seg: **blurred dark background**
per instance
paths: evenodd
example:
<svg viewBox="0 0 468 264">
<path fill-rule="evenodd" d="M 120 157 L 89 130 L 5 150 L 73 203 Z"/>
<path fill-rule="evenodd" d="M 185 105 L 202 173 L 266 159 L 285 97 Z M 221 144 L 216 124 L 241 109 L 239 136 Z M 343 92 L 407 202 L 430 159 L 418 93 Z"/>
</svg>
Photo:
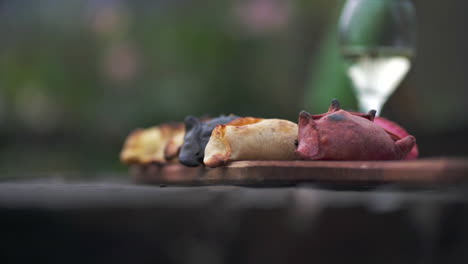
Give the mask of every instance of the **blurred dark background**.
<svg viewBox="0 0 468 264">
<path fill-rule="evenodd" d="M 339 98 L 344 108 L 356 109 L 356 102 L 336 47 L 336 25 L 343 0 L 250 0 L 174 0 L 170 1 L 66 0 L 20 1 L 0 0 L 0 169 L 1 175 L 16 175 L 31 176 L 33 172 L 87 172 L 122 171 L 126 168 L 118 163 L 118 153 L 127 134 L 136 127 L 146 127 L 170 120 L 182 120 L 187 114 L 200 115 L 234 114 L 296 120 L 299 111 L 303 109 L 316 113 L 325 112 L 332 97 Z M 418 39 L 417 54 L 410 73 L 384 107 L 382 115 L 401 124 L 417 137 L 422 157 L 468 155 L 468 119 L 467 115 L 468 75 L 466 71 L 468 48 L 466 1 L 417 1 Z"/>
</svg>

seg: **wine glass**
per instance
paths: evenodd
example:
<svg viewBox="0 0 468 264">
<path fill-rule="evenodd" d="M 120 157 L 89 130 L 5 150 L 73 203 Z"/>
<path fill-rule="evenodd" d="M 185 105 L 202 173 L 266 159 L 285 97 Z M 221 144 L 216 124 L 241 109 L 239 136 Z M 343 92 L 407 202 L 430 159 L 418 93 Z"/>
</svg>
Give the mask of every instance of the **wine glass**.
<svg viewBox="0 0 468 264">
<path fill-rule="evenodd" d="M 339 45 L 341 52 L 347 63 L 347 74 L 351 78 L 358 101 L 360 112 L 366 112 L 374 108 L 379 115 L 384 104 L 409 70 L 411 65 L 411 60 L 414 56 L 416 23 L 414 6 L 410 0 L 346 0 L 339 22 Z"/>
</svg>

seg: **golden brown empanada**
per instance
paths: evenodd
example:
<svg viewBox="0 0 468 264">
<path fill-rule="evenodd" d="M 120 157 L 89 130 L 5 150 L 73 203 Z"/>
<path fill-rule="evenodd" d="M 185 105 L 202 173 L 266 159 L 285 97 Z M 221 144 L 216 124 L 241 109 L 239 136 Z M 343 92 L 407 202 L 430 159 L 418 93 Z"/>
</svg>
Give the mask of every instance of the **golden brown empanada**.
<svg viewBox="0 0 468 264">
<path fill-rule="evenodd" d="M 246 117 L 237 119 L 227 124 L 216 126 L 205 149 L 204 164 L 209 167 L 217 167 L 229 161 L 242 160 L 295 160 L 295 144 L 298 134 L 298 128 L 297 124 L 286 120 L 276 119 L 265 119 Z"/>
<path fill-rule="evenodd" d="M 181 142 L 177 139 L 172 139 L 175 137 L 183 137 L 184 132 L 185 130 L 183 124 L 161 124 L 163 125 L 153 127 L 146 129 L 137 129 L 128 136 L 124 144 L 123 150 L 121 151 L 120 158 L 123 163 L 128 164 L 141 164 L 158 163 L 163 164 L 177 156 L 178 149 L 180 148 Z"/>
</svg>

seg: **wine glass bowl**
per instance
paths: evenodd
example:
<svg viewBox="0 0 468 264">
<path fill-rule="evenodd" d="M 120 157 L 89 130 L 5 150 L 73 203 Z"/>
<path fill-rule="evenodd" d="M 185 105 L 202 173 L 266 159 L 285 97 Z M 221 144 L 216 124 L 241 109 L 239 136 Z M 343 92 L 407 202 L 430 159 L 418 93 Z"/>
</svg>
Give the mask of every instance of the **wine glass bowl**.
<svg viewBox="0 0 468 264">
<path fill-rule="evenodd" d="M 414 55 L 416 23 L 414 7 L 410 0 L 347 0 L 342 11 L 339 23 L 339 45 L 341 53 L 347 64 L 347 74 L 351 78 L 358 101 L 360 111 L 365 112 L 375 109 L 379 115 L 383 105 L 399 84 L 410 68 L 412 59 Z"/>
</svg>

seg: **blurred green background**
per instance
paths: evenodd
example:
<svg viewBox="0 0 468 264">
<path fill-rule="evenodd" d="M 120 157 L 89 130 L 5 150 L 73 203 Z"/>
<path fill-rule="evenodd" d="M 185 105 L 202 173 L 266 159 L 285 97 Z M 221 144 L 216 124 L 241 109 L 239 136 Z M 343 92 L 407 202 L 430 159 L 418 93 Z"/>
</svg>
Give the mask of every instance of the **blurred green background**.
<svg viewBox="0 0 468 264">
<path fill-rule="evenodd" d="M 160 0 L 156 1 L 78 0 L 26 0 L 22 1 L 0 0 L 0 177 L 15 175 L 31 176 L 39 173 L 124 171 L 125 167 L 119 164 L 118 153 L 127 134 L 136 127 L 146 127 L 170 120 L 181 120 L 187 115 L 208 115 L 229 114 L 296 119 L 299 111 L 304 109 L 314 113 L 325 112 L 332 97 L 339 98 L 344 108 L 356 109 L 356 102 L 337 50 L 336 25 L 344 0 L 230 0 Z M 415 4 L 418 23 L 417 55 L 411 71 L 384 107 L 382 115 L 400 123 L 416 136 L 423 157 L 468 155 L 468 119 L 467 115 L 468 75 L 466 71 L 468 48 L 466 1 L 430 1 L 416 0 Z"/>
</svg>

